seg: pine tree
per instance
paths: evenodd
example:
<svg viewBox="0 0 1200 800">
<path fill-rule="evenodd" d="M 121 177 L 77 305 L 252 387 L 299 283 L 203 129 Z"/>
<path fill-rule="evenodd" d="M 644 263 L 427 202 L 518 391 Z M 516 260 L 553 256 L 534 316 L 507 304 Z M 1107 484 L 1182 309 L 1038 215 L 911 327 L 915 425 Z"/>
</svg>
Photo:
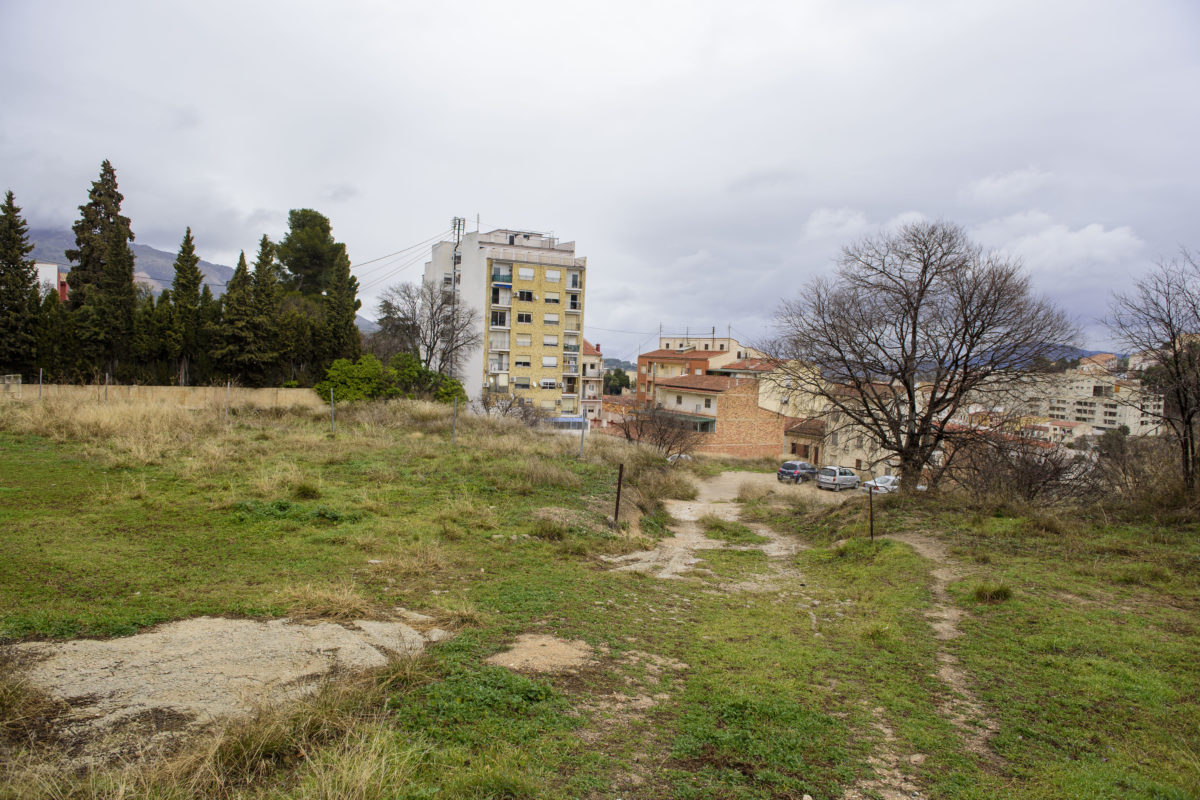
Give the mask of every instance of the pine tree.
<svg viewBox="0 0 1200 800">
<path fill-rule="evenodd" d="M 129 219 L 119 214 L 123 197 L 118 190 L 115 173 L 110 161 L 102 162 L 99 180 L 93 182 L 87 204 L 80 206 L 81 217 L 73 226 L 77 248 L 66 252 L 67 258 L 75 263 L 67 277 L 70 292 L 68 304 L 76 313 L 75 325 L 79 338 L 79 352 L 87 368 L 97 373 L 101 368 L 115 374 L 126 349 L 131 334 L 136 297 L 133 282 L 133 254 L 128 245 L 134 239 Z"/>
<path fill-rule="evenodd" d="M 216 368 L 225 375 L 240 382 L 247 382 L 247 375 L 258 371 L 254 351 L 257 319 L 251 278 L 243 250 L 240 254 L 234 274 L 228 284 L 222 302 L 222 325 L 212 353 Z"/>
<path fill-rule="evenodd" d="M 21 210 L 15 203 L 13 191 L 9 190 L 0 209 L 0 373 L 30 373 L 35 367 L 38 339 L 39 300 L 36 263 L 27 257 L 34 247 L 28 240 L 27 224 L 20 214 Z"/>
<path fill-rule="evenodd" d="M 170 352 L 176 363 L 176 378 L 179 386 L 189 386 L 190 368 L 199 351 L 200 329 L 200 291 L 203 277 L 198 265 L 200 260 L 196 253 L 191 230 L 188 226 L 175 261 L 172 291 L 175 332 L 171 339 L 174 349 Z"/>
<path fill-rule="evenodd" d="M 288 272 L 290 288 L 307 296 L 319 296 L 330 289 L 335 277 L 339 259 L 345 257 L 345 245 L 333 239 L 330 219 L 312 209 L 292 209 L 288 216 L 289 233 L 277 244 L 278 259 Z"/>
</svg>

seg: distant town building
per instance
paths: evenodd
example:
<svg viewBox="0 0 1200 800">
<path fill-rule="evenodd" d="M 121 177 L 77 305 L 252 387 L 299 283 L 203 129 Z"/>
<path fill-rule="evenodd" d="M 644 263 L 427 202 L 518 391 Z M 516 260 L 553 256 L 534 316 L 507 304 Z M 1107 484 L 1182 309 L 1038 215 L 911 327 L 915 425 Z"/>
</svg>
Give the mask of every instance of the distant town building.
<svg viewBox="0 0 1200 800">
<path fill-rule="evenodd" d="M 425 265 L 425 278 L 450 291 L 457 289 L 458 301 L 477 310 L 482 318 L 484 344 L 466 357 L 461 376 L 468 397 L 478 400 L 484 392 L 511 394 L 541 408 L 554 417 L 582 417 L 581 359 L 585 289 L 586 257 L 575 257 L 575 245 L 538 232 L 500 229 L 487 232 L 466 233 L 458 244 L 447 241 L 434 244 L 431 261 Z"/>
<path fill-rule="evenodd" d="M 65 302 L 68 296 L 67 274 L 69 267 L 50 262 L 35 262 L 38 273 L 39 292 L 44 295 L 47 290 L 57 291 L 60 301 Z"/>
</svg>

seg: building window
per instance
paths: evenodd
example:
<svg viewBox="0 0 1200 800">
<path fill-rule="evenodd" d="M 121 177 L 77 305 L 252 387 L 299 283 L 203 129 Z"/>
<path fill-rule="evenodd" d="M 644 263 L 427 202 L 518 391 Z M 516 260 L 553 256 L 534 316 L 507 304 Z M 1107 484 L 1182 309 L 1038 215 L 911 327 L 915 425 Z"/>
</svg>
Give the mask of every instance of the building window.
<svg viewBox="0 0 1200 800">
<path fill-rule="evenodd" d="M 516 346 L 521 347 L 528 347 L 532 345 L 532 339 L 531 334 L 524 334 L 518 333 L 516 336 Z"/>
<path fill-rule="evenodd" d="M 558 339 L 557 335 L 545 334 L 543 337 L 543 346 L 558 346 Z"/>
<path fill-rule="evenodd" d="M 645 375 L 647 371 L 647 366 L 643 364 L 640 368 L 640 372 Z"/>
<path fill-rule="evenodd" d="M 703 370 L 701 369 L 695 369 L 694 372 L 695 375 L 700 376 L 698 375 L 703 375 Z"/>
<path fill-rule="evenodd" d="M 838 446 L 838 439 L 839 437 L 837 432 L 835 432 L 830 434 L 830 446 L 834 447 Z"/>
<path fill-rule="evenodd" d="M 519 355 L 513 357 L 513 363 L 514 367 L 531 367 L 531 357 L 528 355 Z"/>
<path fill-rule="evenodd" d="M 542 356 L 542 367 L 556 367 L 558 362 L 557 356 Z"/>
<path fill-rule="evenodd" d="M 508 311 L 499 311 L 493 310 L 491 313 L 491 318 L 490 325 L 493 327 L 508 327 Z"/>
<path fill-rule="evenodd" d="M 706 343 L 704 345 L 704 350 L 709 350 L 709 345 L 710 344 Z"/>
<path fill-rule="evenodd" d="M 525 302 L 531 302 L 534 300 L 532 291 L 525 290 L 517 291 L 517 300 Z"/>
<path fill-rule="evenodd" d="M 544 325 L 559 325 L 559 319 L 558 314 L 545 314 L 543 319 Z"/>
<path fill-rule="evenodd" d="M 862 468 L 862 464 L 861 459 L 855 459 L 855 468 L 861 470 Z"/>
<path fill-rule="evenodd" d="M 682 396 L 677 394 L 675 399 L 677 405 L 682 405 Z"/>
<path fill-rule="evenodd" d="M 704 401 L 704 408 L 708 409 L 711 408 L 712 401 L 711 398 L 705 398 Z"/>
<path fill-rule="evenodd" d="M 513 377 L 512 384 L 513 388 L 518 389 L 530 389 L 530 377 Z"/>
<path fill-rule="evenodd" d="M 719 349 L 722 351 L 724 351 L 726 347 L 727 346 L 723 343 L 719 345 Z"/>
<path fill-rule="evenodd" d="M 559 283 L 561 274 L 559 270 L 555 270 L 547 269 L 545 272 L 545 281 L 553 283 Z"/>
<path fill-rule="evenodd" d="M 534 279 L 534 269 L 531 267 L 518 267 L 518 278 L 521 280 L 525 280 L 529 281 Z"/>
<path fill-rule="evenodd" d="M 555 292 L 547 292 L 545 296 L 545 303 L 552 304 L 557 304 L 560 302 L 560 298 L 559 293 Z"/>
<path fill-rule="evenodd" d="M 532 313 L 526 312 L 518 312 L 516 315 L 516 320 L 518 324 L 532 324 Z"/>
</svg>

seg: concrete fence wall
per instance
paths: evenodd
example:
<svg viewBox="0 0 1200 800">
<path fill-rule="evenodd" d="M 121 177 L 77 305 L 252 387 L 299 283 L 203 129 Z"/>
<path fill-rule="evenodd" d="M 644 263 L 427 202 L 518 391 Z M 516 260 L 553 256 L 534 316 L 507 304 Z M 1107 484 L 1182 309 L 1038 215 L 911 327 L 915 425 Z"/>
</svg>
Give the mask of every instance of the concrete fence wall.
<svg viewBox="0 0 1200 800">
<path fill-rule="evenodd" d="M 104 402 L 106 395 L 109 402 L 139 402 L 171 404 L 185 408 L 223 408 L 228 401 L 232 407 L 283 408 L 301 407 L 317 409 L 326 405 L 311 388 L 247 388 L 235 387 L 228 390 L 222 386 L 191 387 L 124 385 L 74 385 L 46 384 L 41 387 L 41 398 L 46 399 L 58 399 L 79 402 Z M 0 400 L 36 401 L 39 396 L 39 385 L 26 383 L 22 385 L 8 385 L 0 393 Z"/>
</svg>

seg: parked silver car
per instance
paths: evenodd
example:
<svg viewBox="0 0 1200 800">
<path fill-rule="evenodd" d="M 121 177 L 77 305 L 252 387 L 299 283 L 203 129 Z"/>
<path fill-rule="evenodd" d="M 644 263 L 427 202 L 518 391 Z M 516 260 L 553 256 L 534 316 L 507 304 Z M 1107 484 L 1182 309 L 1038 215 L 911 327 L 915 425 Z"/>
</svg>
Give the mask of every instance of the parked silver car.
<svg viewBox="0 0 1200 800">
<path fill-rule="evenodd" d="M 860 480 L 855 471 L 849 468 L 836 466 L 827 466 L 820 469 L 817 475 L 817 488 L 828 489 L 835 491 L 840 491 L 845 488 L 853 489 L 859 486 Z"/>
<path fill-rule="evenodd" d="M 897 476 L 884 475 L 863 483 L 859 488 L 863 491 L 879 494 L 898 492 L 900 484 L 900 478 Z"/>
</svg>

